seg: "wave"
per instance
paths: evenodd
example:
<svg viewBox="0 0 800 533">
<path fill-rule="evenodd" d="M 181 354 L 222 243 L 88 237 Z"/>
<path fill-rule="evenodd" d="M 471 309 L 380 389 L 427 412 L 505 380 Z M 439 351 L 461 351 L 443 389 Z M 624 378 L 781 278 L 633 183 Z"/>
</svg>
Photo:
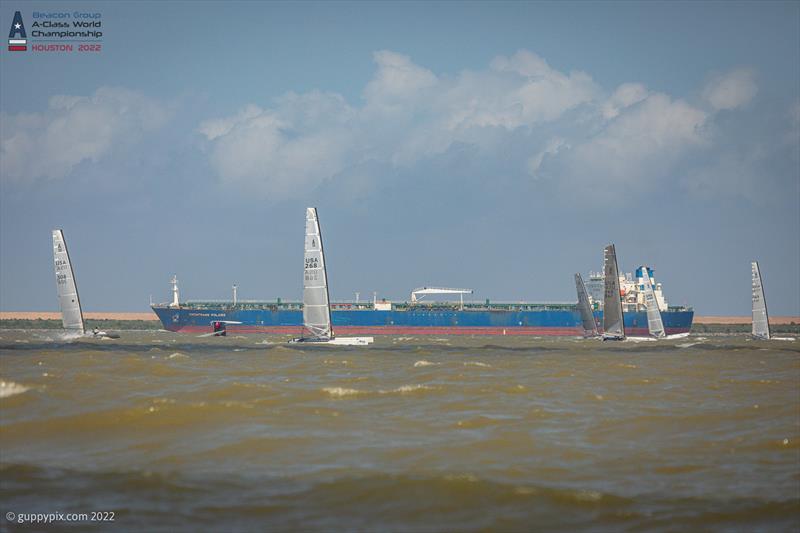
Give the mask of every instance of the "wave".
<svg viewBox="0 0 800 533">
<path fill-rule="evenodd" d="M 355 395 L 364 394 L 369 393 L 366 391 L 362 391 L 355 389 L 346 388 L 340 387 L 328 387 L 321 389 L 325 392 L 332 396 L 339 397 Z"/>
<path fill-rule="evenodd" d="M 413 366 L 416 367 L 437 366 L 441 365 L 443 363 L 437 362 L 432 362 L 424 360 L 420 360 L 415 362 Z"/>
<path fill-rule="evenodd" d="M 373 395 L 407 394 L 419 391 L 428 391 L 436 389 L 427 385 L 419 384 L 412 384 L 410 385 L 404 385 L 391 389 L 368 390 L 364 390 L 341 387 L 326 387 L 321 390 L 331 396 L 338 397 Z"/>
<path fill-rule="evenodd" d="M 676 344 L 676 347 L 684 349 L 689 348 L 696 345 L 701 344 L 701 342 L 689 342 L 687 343 L 682 343 Z"/>
<path fill-rule="evenodd" d="M 793 530 L 798 518 L 797 501 L 791 494 L 781 501 L 758 498 L 727 498 L 710 495 L 699 499 L 653 492 L 637 495 L 621 495 L 592 486 L 551 486 L 539 482 L 507 481 L 486 478 L 469 470 L 400 474 L 367 471 L 328 476 L 295 478 L 265 475 L 254 472 L 247 476 L 226 473 L 189 475 L 172 472 L 126 469 L 89 471 L 5 463 L 0 468 L 4 481 L 2 492 L 8 509 L 40 509 L 54 493 L 59 495 L 61 508 L 80 508 L 87 500 L 114 510 L 125 518 L 127 527 L 138 530 L 355 530 L 424 531 L 465 530 L 530 531 L 533 523 L 538 530 L 637 530 Z M 169 508 L 169 513 L 152 513 L 152 508 Z M 278 445 L 280 450 L 292 444 L 292 439 Z M 247 453 L 247 447 L 234 450 Z"/>
<path fill-rule="evenodd" d="M 0 398 L 5 398 L 24 393 L 31 388 L 11 381 L 0 381 Z"/>
</svg>

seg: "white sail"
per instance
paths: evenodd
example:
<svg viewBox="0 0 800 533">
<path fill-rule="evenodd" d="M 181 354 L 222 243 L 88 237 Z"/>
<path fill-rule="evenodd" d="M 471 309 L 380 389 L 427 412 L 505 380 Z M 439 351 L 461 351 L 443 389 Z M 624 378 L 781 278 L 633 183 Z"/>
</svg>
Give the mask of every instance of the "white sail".
<svg viewBox="0 0 800 533">
<path fill-rule="evenodd" d="M 766 303 L 764 295 L 763 285 L 758 262 L 751 262 L 752 276 L 752 335 L 757 338 L 766 339 L 770 339 L 770 333 Z"/>
<path fill-rule="evenodd" d="M 55 272 L 60 309 L 61 309 L 63 327 L 68 330 L 75 330 L 83 334 L 85 330 L 81 307 L 74 274 L 62 230 L 58 229 L 52 231 Z"/>
<path fill-rule="evenodd" d="M 575 277 L 575 281 L 578 300 L 578 308 L 580 313 L 584 334 L 587 335 L 597 336 L 598 334 L 597 324 L 595 321 L 591 307 L 589 302 L 589 298 L 582 278 L 580 274 L 576 272 Z"/>
<path fill-rule="evenodd" d="M 641 266 L 644 289 L 644 297 L 646 308 L 648 323 L 648 327 L 650 335 L 657 338 L 665 338 L 665 332 L 661 315 L 652 285 L 652 283 L 646 266 Z"/>
<path fill-rule="evenodd" d="M 624 339 L 625 337 L 622 306 L 621 301 L 618 268 L 615 250 L 615 246 L 612 243 L 604 248 L 604 284 L 603 339 Z"/>
<path fill-rule="evenodd" d="M 306 217 L 303 299 L 303 329 L 302 338 L 317 339 L 329 339 L 333 337 L 333 332 L 331 324 L 327 278 L 321 233 L 316 208 L 307 208 Z"/>
</svg>

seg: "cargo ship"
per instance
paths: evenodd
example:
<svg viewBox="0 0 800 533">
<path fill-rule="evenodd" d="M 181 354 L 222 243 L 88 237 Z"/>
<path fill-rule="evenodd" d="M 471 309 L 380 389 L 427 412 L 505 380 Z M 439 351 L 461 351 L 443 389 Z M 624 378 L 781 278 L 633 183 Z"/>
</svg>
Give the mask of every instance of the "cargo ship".
<svg viewBox="0 0 800 533">
<path fill-rule="evenodd" d="M 331 321 L 338 334 L 349 335 L 539 335 L 576 336 L 583 334 L 582 320 L 576 303 L 556 303 L 464 301 L 464 295 L 472 294 L 473 290 L 433 287 L 423 287 L 413 290 L 408 301 L 396 302 L 375 298 L 371 301 L 347 301 L 331 302 Z M 190 300 L 180 303 L 177 277 L 172 277 L 172 301 L 151 306 L 167 331 L 207 333 L 224 323 L 229 334 L 254 333 L 295 335 L 301 330 L 303 321 L 302 303 L 289 301 L 238 301 L 235 287 L 232 301 L 208 301 Z M 644 293 L 643 267 L 639 267 L 633 275 L 629 273 L 619 277 L 626 334 L 647 336 L 649 332 Z M 655 281 L 653 269 L 647 268 L 667 335 L 687 333 L 691 330 L 694 310 L 690 307 L 668 305 L 660 283 Z M 598 323 L 602 325 L 604 278 L 602 272 L 591 272 L 586 283 L 590 303 Z M 450 298 L 458 297 L 458 301 L 433 301 L 428 298 L 435 295 L 445 295 Z"/>
</svg>

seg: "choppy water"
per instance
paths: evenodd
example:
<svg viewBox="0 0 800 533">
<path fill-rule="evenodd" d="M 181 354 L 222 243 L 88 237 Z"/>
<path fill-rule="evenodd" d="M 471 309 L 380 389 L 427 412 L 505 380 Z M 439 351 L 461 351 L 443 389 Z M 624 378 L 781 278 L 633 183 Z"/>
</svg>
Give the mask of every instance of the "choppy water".
<svg viewBox="0 0 800 533">
<path fill-rule="evenodd" d="M 114 511 L 114 529 L 131 530 L 485 530 L 792 530 L 800 524 L 800 342 L 758 342 L 739 337 L 694 337 L 673 341 L 638 343 L 605 343 L 573 339 L 377 337 L 373 347 L 290 348 L 274 337 L 201 338 L 164 332 L 123 332 L 121 340 L 53 341 L 53 332 L 0 331 L 0 512 L 24 513 Z M 31 529 L 0 517 L 3 530 Z M 83 522 L 81 531 L 103 525 Z M 54 523 L 48 529 L 68 528 L 70 524 Z"/>
</svg>

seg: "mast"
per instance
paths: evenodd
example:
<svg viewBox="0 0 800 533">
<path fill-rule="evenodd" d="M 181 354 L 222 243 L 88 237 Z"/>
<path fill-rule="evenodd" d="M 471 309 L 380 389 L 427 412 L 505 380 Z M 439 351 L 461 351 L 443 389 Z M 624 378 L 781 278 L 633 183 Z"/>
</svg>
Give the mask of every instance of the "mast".
<svg viewBox="0 0 800 533">
<path fill-rule="evenodd" d="M 644 289 L 644 296 L 648 321 L 648 328 L 650 335 L 657 338 L 661 338 L 665 337 L 665 332 L 661 315 L 652 285 L 647 266 L 641 266 Z"/>
<path fill-rule="evenodd" d="M 327 276 L 321 233 L 316 208 L 307 208 L 306 218 L 304 273 L 303 310 L 303 327 L 302 338 L 319 339 L 328 339 L 333 338 L 333 331 L 331 324 L 330 302 L 328 289 Z"/>
<path fill-rule="evenodd" d="M 758 262 L 751 262 L 752 278 L 752 335 L 757 338 L 764 339 L 770 339 L 770 333 L 767 308 L 763 287 L 763 283 Z"/>
<path fill-rule="evenodd" d="M 591 334 L 593 337 L 598 335 L 597 323 L 595 321 L 589 301 L 589 298 L 582 278 L 580 274 L 576 272 L 575 277 L 576 288 L 578 299 L 578 308 L 580 312 L 584 334 Z"/>
<path fill-rule="evenodd" d="M 62 229 L 57 229 L 52 231 L 54 262 L 57 290 L 62 317 L 62 322 L 64 329 L 78 331 L 82 334 L 86 331 L 75 277 Z"/>
<path fill-rule="evenodd" d="M 327 278 L 327 265 L 324 258 L 323 241 L 321 233 L 321 228 L 318 217 L 317 209 L 313 208 L 315 220 L 316 220 L 316 229 L 319 236 L 319 243 L 320 257 L 322 260 L 322 270 L 325 289 L 325 294 L 328 334 L 329 338 L 334 338 L 334 333 L 332 323 L 331 308 L 330 304 L 329 289 Z"/>
<path fill-rule="evenodd" d="M 614 244 L 610 244 L 604 248 L 604 284 L 603 339 L 625 340 L 624 323 L 620 292 L 618 268 L 615 248 Z"/>
</svg>

